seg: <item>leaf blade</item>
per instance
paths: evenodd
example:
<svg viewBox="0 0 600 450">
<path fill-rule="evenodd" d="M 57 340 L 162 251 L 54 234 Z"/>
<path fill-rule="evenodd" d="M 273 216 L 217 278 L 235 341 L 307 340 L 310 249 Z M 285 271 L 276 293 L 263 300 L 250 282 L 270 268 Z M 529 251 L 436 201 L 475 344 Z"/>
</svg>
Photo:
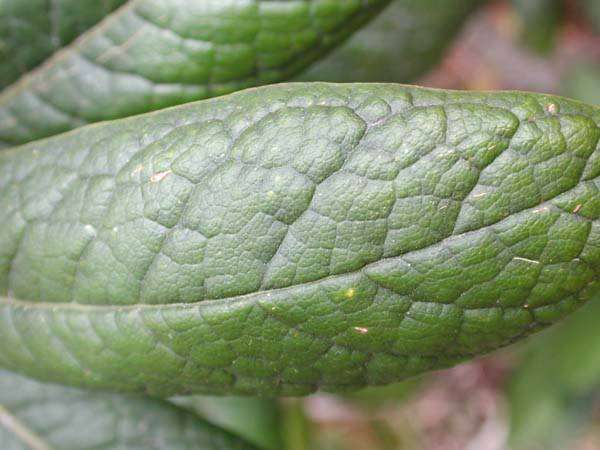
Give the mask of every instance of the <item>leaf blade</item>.
<svg viewBox="0 0 600 450">
<path fill-rule="evenodd" d="M 2 153 L 0 167 L 7 175 L 0 190 L 7 226 L 2 231 L 1 287 L 13 297 L 0 301 L 0 339 L 8 344 L 0 350 L 0 365 L 74 385 L 146 391 L 163 396 L 184 392 L 300 395 L 319 389 L 348 390 L 372 384 L 384 384 L 429 370 L 439 369 L 508 344 L 560 319 L 598 291 L 598 177 L 600 172 L 598 108 L 550 96 L 520 93 L 462 93 L 387 85 L 292 84 L 255 89 L 225 97 L 113 123 L 95 126 Z"/>
<path fill-rule="evenodd" d="M 168 0 L 142 0 L 128 2 L 21 80 L 0 93 L 0 145 L 11 146 L 46 137 L 93 122 L 129 116 L 195 100 L 216 96 L 255 85 L 286 80 L 337 45 L 385 6 L 390 0 L 344 1 L 263 1 L 238 3 L 210 1 Z"/>
</svg>

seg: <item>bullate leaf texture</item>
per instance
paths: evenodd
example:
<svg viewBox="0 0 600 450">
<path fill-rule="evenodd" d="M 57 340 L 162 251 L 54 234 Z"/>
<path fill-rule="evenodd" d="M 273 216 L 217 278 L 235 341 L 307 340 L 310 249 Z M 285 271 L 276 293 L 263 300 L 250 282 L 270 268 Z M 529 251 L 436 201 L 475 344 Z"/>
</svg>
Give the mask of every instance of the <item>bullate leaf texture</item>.
<svg viewBox="0 0 600 450">
<path fill-rule="evenodd" d="M 430 370 L 447 367 L 513 342 L 561 319 L 599 291 L 600 253 L 600 108 L 563 98 L 518 92 L 472 93 L 383 84 L 290 83 L 254 89 L 123 120 L 95 125 L 0 152 L 0 342 L 0 366 L 46 380 L 87 387 L 145 392 L 158 396 L 195 393 L 302 395 L 318 390 L 340 391 L 397 381 Z"/>
<path fill-rule="evenodd" d="M 6 371 L 0 371 L 0 448 L 6 450 L 258 450 L 254 446 L 204 421 L 195 415 L 164 401 L 138 396 L 88 392 L 54 385 L 46 385 Z"/>
<path fill-rule="evenodd" d="M 390 0 L 129 0 L 71 44 L 57 52 L 40 66 L 0 92 L 0 147 L 6 147 L 49 136 L 93 122 L 119 118 L 232 92 L 246 87 L 287 80 L 342 42 L 352 33 L 384 8 Z M 13 60 L 7 60 L 0 67 L 14 64 Z"/>
</svg>

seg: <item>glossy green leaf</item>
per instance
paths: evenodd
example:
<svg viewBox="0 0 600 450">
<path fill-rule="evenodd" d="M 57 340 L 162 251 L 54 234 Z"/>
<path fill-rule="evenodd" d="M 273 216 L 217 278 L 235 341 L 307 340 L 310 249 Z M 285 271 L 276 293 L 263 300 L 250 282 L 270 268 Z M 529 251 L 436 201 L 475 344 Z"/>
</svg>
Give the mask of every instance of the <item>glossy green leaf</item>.
<svg viewBox="0 0 600 450">
<path fill-rule="evenodd" d="M 429 370 L 442 368 L 508 344 L 561 319 L 599 290 L 600 252 L 600 127 L 600 108 L 558 97 L 514 92 L 466 93 L 388 85 L 307 83 L 264 87 L 119 121 L 99 124 L 0 153 L 0 278 L 0 365 L 37 377 L 69 384 L 171 395 L 191 392 L 299 395 L 322 389 L 338 391 L 393 382 Z"/>
<path fill-rule="evenodd" d="M 194 100 L 215 96 L 250 86 L 269 83 L 288 79 L 325 54 L 388 4 L 388 0 L 129 0 L 124 6 L 115 11 L 73 43 L 54 55 L 41 66 L 0 93 L 0 146 L 9 146 L 52 135 L 92 122 L 128 116 Z"/>
<path fill-rule="evenodd" d="M 313 65 L 297 79 L 304 81 L 358 82 L 405 82 L 414 80 L 438 63 L 468 17 L 485 0 L 445 0 L 442 5 L 439 0 L 393 0 L 391 5 L 380 15 L 363 29 L 353 35 L 344 45 Z"/>
<path fill-rule="evenodd" d="M 177 408 L 166 402 L 137 396 L 87 392 L 74 389 L 39 383 L 5 371 L 0 371 L 0 448 L 6 450 L 256 450 L 255 447 L 183 410 Z"/>
</svg>

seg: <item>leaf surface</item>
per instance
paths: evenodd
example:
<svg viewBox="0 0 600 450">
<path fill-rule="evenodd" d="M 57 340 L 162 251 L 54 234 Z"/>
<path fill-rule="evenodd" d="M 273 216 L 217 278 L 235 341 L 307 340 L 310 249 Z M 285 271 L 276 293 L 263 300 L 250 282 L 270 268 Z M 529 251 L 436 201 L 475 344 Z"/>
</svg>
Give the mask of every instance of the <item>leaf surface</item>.
<svg viewBox="0 0 600 450">
<path fill-rule="evenodd" d="M 338 391 L 392 382 L 429 370 L 442 368 L 510 343 L 561 319 L 597 292 L 600 263 L 600 195 L 599 108 L 558 97 L 514 92 L 466 93 L 388 85 L 308 83 L 264 87 L 115 122 L 95 125 L 0 153 L 0 288 L 5 298 L 0 301 L 0 365 L 44 379 L 85 386 L 149 392 L 158 395 L 189 393 L 305 394 L 320 388 Z"/>
<path fill-rule="evenodd" d="M 389 3 L 389 0 L 130 0 L 70 45 L 57 52 L 42 65 L 0 93 L 0 147 L 14 145 L 49 136 L 93 122 L 124 117 L 191 101 L 216 96 L 251 86 L 286 80 L 332 49 Z"/>
</svg>

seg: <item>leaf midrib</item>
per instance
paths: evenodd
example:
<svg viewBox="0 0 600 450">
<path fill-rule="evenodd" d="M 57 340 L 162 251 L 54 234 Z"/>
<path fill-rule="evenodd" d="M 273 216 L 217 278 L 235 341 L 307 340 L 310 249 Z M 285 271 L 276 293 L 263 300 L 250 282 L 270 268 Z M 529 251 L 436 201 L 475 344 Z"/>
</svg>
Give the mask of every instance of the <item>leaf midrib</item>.
<svg viewBox="0 0 600 450">
<path fill-rule="evenodd" d="M 161 309 L 181 309 L 217 306 L 225 304 L 244 304 L 250 302 L 259 297 L 269 297 L 304 287 L 314 286 L 335 279 L 355 276 L 364 273 L 365 269 L 383 262 L 403 258 L 415 252 L 422 251 L 428 247 L 415 250 L 399 255 L 382 258 L 365 265 L 354 271 L 330 275 L 319 279 L 298 284 L 274 289 L 251 292 L 244 294 L 219 298 L 209 298 L 194 302 L 181 302 L 154 304 L 140 303 L 120 305 L 116 304 L 89 304 L 70 302 L 41 302 L 25 300 L 12 297 L 0 296 L 0 307 L 7 306 L 12 306 L 30 309 L 48 309 L 81 311 L 85 312 L 102 311 L 123 312 L 127 311 Z M 553 198 L 541 204 L 518 212 L 499 221 L 480 228 L 463 233 L 459 235 L 453 234 L 433 244 L 438 245 L 453 239 L 477 233 L 510 219 L 517 214 L 523 214 L 535 209 L 545 206 L 561 213 L 566 212 L 552 203 Z M 561 196 L 577 188 L 579 184 L 561 194 Z M 580 219 L 594 221 L 587 218 Z"/>
</svg>

